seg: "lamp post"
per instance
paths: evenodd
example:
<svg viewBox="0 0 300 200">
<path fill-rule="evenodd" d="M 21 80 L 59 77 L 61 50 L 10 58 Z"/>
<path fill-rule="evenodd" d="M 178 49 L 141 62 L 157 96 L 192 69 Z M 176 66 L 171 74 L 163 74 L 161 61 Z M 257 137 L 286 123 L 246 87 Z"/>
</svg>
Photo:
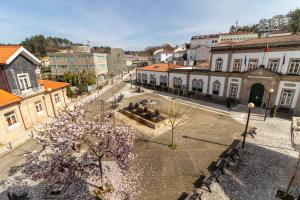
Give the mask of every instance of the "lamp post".
<svg viewBox="0 0 300 200">
<path fill-rule="evenodd" d="M 244 149 L 246 137 L 247 132 L 248 128 L 249 121 L 250 117 L 251 110 L 255 107 L 254 103 L 249 102 L 247 106 L 248 106 L 248 113 L 247 120 L 245 128 L 244 136 L 242 145 L 242 149 Z"/>
<path fill-rule="evenodd" d="M 131 87 L 132 89 L 132 74 L 131 73 L 129 74 L 130 78 Z"/>
<path fill-rule="evenodd" d="M 265 112 L 264 121 L 266 121 L 268 109 L 270 102 L 273 91 L 274 93 L 274 88 L 273 90 L 272 88 L 268 90 L 269 96 L 266 108 Z"/>
</svg>

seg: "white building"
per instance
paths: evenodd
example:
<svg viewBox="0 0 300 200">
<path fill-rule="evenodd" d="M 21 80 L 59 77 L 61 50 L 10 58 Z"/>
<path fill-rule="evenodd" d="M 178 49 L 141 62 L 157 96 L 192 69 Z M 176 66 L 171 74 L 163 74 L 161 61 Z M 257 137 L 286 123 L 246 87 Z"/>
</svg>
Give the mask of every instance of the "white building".
<svg viewBox="0 0 300 200">
<path fill-rule="evenodd" d="M 274 90 L 271 96 L 270 107 L 274 107 L 278 112 L 296 115 L 300 115 L 300 35 L 293 35 L 281 36 L 275 37 L 254 39 L 234 44 L 211 47 L 210 69 L 191 67 L 181 67 L 165 68 L 164 75 L 168 81 L 166 84 L 170 90 L 180 94 L 186 94 L 195 95 L 195 98 L 200 97 L 208 100 L 212 98 L 219 101 L 229 100 L 228 99 L 244 104 L 252 102 L 258 107 L 266 107 L 269 97 L 269 88 Z M 148 74 L 155 73 L 159 67 L 153 66 L 147 66 L 138 70 L 138 77 L 144 76 L 146 79 L 145 84 L 151 81 L 150 74 L 148 82 L 145 74 L 145 69 Z M 156 78 L 160 77 L 160 74 L 156 74 Z M 161 86 L 157 82 L 157 89 Z M 141 82 L 141 77 L 137 82 Z"/>
<path fill-rule="evenodd" d="M 169 62 L 173 60 L 173 54 L 172 52 L 168 52 L 166 51 L 162 48 L 157 50 L 153 53 L 153 55 L 154 59 L 156 63 L 163 62 Z"/>
<path fill-rule="evenodd" d="M 259 32 L 270 32 L 283 30 L 287 27 L 291 20 L 290 14 L 289 13 L 286 15 L 277 15 L 273 17 L 270 19 L 261 19 L 259 22 Z"/>
</svg>

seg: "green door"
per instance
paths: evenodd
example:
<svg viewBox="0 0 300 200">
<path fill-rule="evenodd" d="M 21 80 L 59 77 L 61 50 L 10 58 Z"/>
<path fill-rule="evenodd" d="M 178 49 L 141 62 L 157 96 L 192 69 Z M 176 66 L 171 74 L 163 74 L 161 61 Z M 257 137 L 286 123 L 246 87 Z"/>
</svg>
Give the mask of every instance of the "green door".
<svg viewBox="0 0 300 200">
<path fill-rule="evenodd" d="M 255 106 L 259 107 L 261 106 L 264 93 L 264 86 L 262 84 L 256 83 L 257 84 L 253 84 L 251 88 L 249 98 L 249 102 L 253 102 L 255 105 Z"/>
</svg>

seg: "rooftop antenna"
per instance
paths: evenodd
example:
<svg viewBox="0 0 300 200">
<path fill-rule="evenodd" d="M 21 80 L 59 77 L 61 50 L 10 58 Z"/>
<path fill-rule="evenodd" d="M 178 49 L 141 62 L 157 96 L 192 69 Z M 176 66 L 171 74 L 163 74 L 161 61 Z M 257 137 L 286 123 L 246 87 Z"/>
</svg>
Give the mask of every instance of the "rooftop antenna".
<svg viewBox="0 0 300 200">
<path fill-rule="evenodd" d="M 238 21 L 237 19 L 236 24 L 235 30 L 237 33 L 238 27 Z"/>
</svg>

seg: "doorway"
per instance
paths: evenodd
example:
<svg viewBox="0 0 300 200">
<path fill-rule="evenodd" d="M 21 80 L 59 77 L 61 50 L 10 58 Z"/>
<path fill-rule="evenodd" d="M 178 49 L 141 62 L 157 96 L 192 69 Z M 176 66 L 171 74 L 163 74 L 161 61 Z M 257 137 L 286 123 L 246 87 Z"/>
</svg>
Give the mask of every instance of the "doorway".
<svg viewBox="0 0 300 200">
<path fill-rule="evenodd" d="M 262 84 L 258 83 L 254 84 L 253 84 L 251 88 L 249 98 L 249 102 L 250 102 L 254 103 L 256 107 L 260 107 L 262 103 L 264 92 L 264 86 Z"/>
</svg>

